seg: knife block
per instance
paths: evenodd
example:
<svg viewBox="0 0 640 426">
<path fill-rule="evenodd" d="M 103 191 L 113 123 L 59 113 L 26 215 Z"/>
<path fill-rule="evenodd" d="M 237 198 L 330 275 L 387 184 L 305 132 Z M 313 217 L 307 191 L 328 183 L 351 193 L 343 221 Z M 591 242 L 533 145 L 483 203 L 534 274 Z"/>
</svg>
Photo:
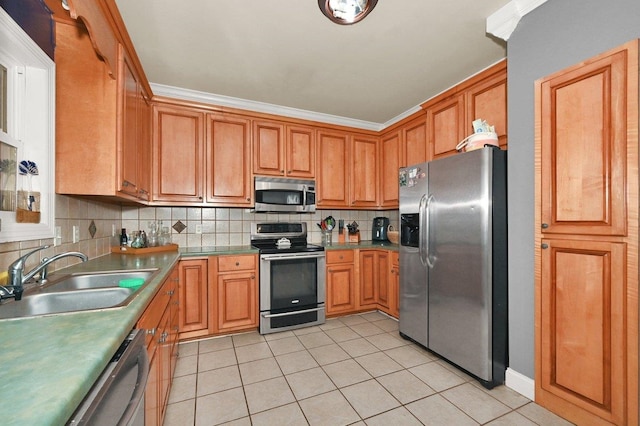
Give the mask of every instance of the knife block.
<svg viewBox="0 0 640 426">
<path fill-rule="evenodd" d="M 355 233 L 348 233 L 348 242 L 351 243 L 359 243 L 360 241 L 360 231 L 356 231 Z"/>
</svg>

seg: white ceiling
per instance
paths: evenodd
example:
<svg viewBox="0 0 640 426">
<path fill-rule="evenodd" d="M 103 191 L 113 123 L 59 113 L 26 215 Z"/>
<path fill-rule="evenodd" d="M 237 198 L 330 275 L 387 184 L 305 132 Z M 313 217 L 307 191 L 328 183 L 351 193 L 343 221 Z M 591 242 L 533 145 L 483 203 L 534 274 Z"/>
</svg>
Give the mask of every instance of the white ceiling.
<svg viewBox="0 0 640 426">
<path fill-rule="evenodd" d="M 343 26 L 332 23 L 320 12 L 316 0 L 250 0 L 246 1 L 196 0 L 116 0 L 148 79 L 152 83 L 346 118 L 379 125 L 389 123 L 426 100 L 505 57 L 505 42 L 486 34 L 486 19 L 510 0 L 381 0 L 368 17 L 355 25 Z"/>
</svg>

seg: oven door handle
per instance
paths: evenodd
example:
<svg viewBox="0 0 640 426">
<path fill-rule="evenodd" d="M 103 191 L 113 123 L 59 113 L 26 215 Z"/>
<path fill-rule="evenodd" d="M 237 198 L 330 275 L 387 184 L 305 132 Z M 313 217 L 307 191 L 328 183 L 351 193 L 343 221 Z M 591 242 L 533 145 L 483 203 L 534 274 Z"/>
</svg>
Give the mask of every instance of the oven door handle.
<svg viewBox="0 0 640 426">
<path fill-rule="evenodd" d="M 270 314 L 262 313 L 261 316 L 265 318 L 271 318 L 287 316 L 305 313 L 320 311 L 326 309 L 323 307 L 318 307 L 320 308 L 316 308 L 301 310 L 292 311 L 283 313 L 274 314 Z"/>
<path fill-rule="evenodd" d="M 309 258 L 319 258 L 326 257 L 325 252 L 311 253 L 303 252 L 305 253 L 291 254 L 265 254 L 260 256 L 261 260 L 268 260 L 266 261 L 275 260 L 291 260 Z"/>
</svg>

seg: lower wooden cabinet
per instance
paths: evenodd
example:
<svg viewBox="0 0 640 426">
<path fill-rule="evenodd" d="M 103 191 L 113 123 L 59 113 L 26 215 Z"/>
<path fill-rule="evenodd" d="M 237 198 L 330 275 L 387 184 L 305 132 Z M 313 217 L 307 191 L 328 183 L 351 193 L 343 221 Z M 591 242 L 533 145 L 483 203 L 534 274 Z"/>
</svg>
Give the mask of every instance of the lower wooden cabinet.
<svg viewBox="0 0 640 426">
<path fill-rule="evenodd" d="M 257 255 L 243 255 L 241 256 L 221 256 L 216 259 L 218 263 L 217 286 L 217 332 L 226 332 L 258 327 L 258 283 L 256 270 L 257 260 Z"/>
<path fill-rule="evenodd" d="M 208 258 L 198 258 L 181 260 L 179 264 L 179 288 L 180 298 L 179 321 L 180 339 L 185 339 L 209 335 L 209 325 L 208 305 L 209 294 L 208 283 Z"/>
<path fill-rule="evenodd" d="M 332 250 L 326 252 L 326 311 L 327 315 L 343 313 L 348 313 L 356 310 L 357 303 L 356 298 L 356 288 L 354 257 L 354 250 Z"/>
<path fill-rule="evenodd" d="M 399 265 L 397 252 L 385 249 L 349 249 L 347 250 L 330 250 L 326 252 L 326 307 L 327 315 L 343 315 L 373 309 L 378 309 L 397 318 L 399 314 Z"/>
<path fill-rule="evenodd" d="M 258 327 L 258 288 L 257 255 L 224 255 L 199 258 L 182 259 L 179 264 L 180 280 L 180 304 L 179 317 L 180 328 L 179 339 L 185 339 L 209 336 L 219 333 L 251 329 Z"/>
<path fill-rule="evenodd" d="M 145 330 L 147 351 L 150 363 L 149 375 L 145 391 L 145 426 L 157 426 L 162 425 L 177 357 L 177 333 L 178 329 L 177 316 L 177 298 L 178 270 L 174 269 L 145 311 L 138 322 L 137 328 Z"/>
<path fill-rule="evenodd" d="M 369 308 L 374 309 L 378 308 L 385 311 L 389 311 L 389 299 L 390 295 L 389 280 L 389 274 L 390 270 L 389 263 L 389 255 L 387 250 L 379 250 L 359 250 L 359 279 L 360 283 L 359 290 L 359 309 L 365 309 Z"/>
<path fill-rule="evenodd" d="M 389 310 L 385 311 L 396 318 L 399 318 L 400 291 L 399 252 L 390 252 L 391 262 L 391 267 L 389 281 Z"/>
<path fill-rule="evenodd" d="M 536 391 L 536 401 L 542 405 L 567 416 L 580 424 L 592 424 L 603 419 L 614 424 L 624 424 L 625 412 L 625 329 L 625 298 L 626 244 L 606 241 L 579 241 L 559 239 L 542 239 L 542 261 L 539 303 L 540 345 L 539 373 L 535 381 L 540 380 L 540 391 Z M 567 402 L 583 410 L 569 409 Z"/>
</svg>

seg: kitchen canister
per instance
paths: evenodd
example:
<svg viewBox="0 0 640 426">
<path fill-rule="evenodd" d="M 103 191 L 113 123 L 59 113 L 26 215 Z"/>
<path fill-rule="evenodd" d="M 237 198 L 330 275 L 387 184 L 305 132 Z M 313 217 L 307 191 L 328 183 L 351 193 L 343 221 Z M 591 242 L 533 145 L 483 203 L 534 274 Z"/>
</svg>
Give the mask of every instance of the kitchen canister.
<svg viewBox="0 0 640 426">
<path fill-rule="evenodd" d="M 482 148 L 486 145 L 489 145 L 497 147 L 499 146 L 498 141 L 498 135 L 494 132 L 478 132 L 480 133 L 475 133 L 467 137 L 457 144 L 456 149 L 458 151 L 462 151 L 467 152 Z"/>
</svg>

